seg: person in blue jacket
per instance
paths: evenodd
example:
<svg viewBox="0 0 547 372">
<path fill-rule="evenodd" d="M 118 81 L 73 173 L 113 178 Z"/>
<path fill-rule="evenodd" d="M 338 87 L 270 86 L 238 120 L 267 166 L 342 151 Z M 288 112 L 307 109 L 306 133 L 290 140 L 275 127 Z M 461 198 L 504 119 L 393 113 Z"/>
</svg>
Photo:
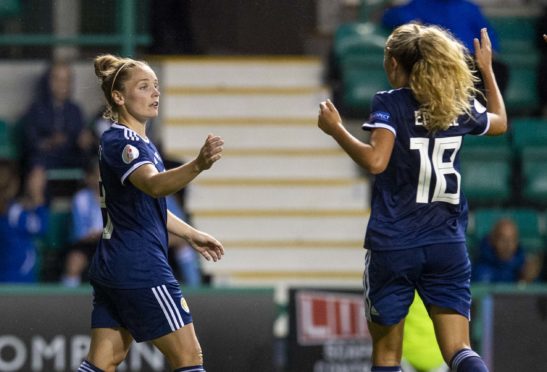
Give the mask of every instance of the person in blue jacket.
<svg viewBox="0 0 547 372">
<path fill-rule="evenodd" d="M 26 171 L 38 164 L 48 169 L 82 167 L 86 164 L 88 159 L 96 153 L 96 148 L 92 132 L 85 128 L 83 115 L 80 107 L 71 97 L 72 93 L 73 73 L 70 64 L 64 61 L 54 61 L 40 79 L 37 86 L 35 98 L 19 121 L 21 137 L 21 153 L 23 165 Z"/>
<path fill-rule="evenodd" d="M 494 226 L 490 234 L 483 238 L 479 247 L 479 258 L 474 262 L 472 280 L 477 282 L 496 283 L 504 282 L 505 283 L 528 282 L 534 281 L 538 276 L 541 266 L 538 262 L 542 262 L 538 257 L 531 255 L 527 258 L 524 250 L 519 241 L 519 235 L 518 228 L 514 222 L 508 218 L 501 218 Z"/>
<path fill-rule="evenodd" d="M 45 184 L 45 172 L 43 168 L 36 167 L 29 173 L 23 195 L 19 200 L 17 196 L 20 185 L 20 178 L 14 162 L 10 160 L 0 160 L 0 283 L 33 283 L 37 281 L 38 275 L 38 256 L 35 238 L 45 234 L 48 226 L 48 209 L 46 205 L 44 192 Z"/>
</svg>

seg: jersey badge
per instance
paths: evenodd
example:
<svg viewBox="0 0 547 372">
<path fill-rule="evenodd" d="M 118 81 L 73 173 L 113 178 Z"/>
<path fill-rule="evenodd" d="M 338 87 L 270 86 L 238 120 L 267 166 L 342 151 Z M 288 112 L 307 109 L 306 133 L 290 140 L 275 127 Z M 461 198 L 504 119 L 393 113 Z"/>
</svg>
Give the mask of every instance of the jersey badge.
<svg viewBox="0 0 547 372">
<path fill-rule="evenodd" d="M 129 164 L 133 161 L 139 157 L 139 150 L 135 147 L 131 145 L 127 144 L 124 148 L 122 152 L 122 159 L 124 163 Z"/>
<path fill-rule="evenodd" d="M 187 313 L 190 313 L 190 310 L 188 305 L 184 297 L 182 297 L 181 300 L 181 306 L 183 310 Z"/>
</svg>

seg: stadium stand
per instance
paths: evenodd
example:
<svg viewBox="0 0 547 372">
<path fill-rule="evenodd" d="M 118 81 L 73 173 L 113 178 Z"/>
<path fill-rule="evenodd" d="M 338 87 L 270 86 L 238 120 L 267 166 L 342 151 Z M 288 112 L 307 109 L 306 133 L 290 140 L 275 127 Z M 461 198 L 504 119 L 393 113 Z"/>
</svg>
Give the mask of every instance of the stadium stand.
<svg viewBox="0 0 547 372">
<path fill-rule="evenodd" d="M 518 158 L 521 171 L 521 197 L 523 201 L 529 204 L 543 207 L 547 206 L 547 170 L 545 166 L 547 163 L 547 119 L 522 117 L 514 120 L 512 125 L 513 139 L 513 148 Z"/>
<path fill-rule="evenodd" d="M 476 206 L 495 205 L 499 206 L 508 204 L 513 197 L 511 181 L 512 177 L 512 151 L 508 136 L 491 137 L 475 136 L 467 136 L 464 141 L 463 149 L 461 151 L 461 163 L 462 189 L 471 205 Z"/>
</svg>

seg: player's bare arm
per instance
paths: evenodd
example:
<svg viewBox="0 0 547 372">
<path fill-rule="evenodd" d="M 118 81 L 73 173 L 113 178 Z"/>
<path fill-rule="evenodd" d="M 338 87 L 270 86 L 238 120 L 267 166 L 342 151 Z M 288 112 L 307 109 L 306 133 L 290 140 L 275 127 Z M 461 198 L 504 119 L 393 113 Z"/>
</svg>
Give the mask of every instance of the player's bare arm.
<svg viewBox="0 0 547 372">
<path fill-rule="evenodd" d="M 220 242 L 210 235 L 194 228 L 169 211 L 168 210 L 167 227 L 168 231 L 184 239 L 198 252 L 207 260 L 212 260 L 215 262 L 221 259 L 224 254 L 224 248 Z"/>
<path fill-rule="evenodd" d="M 221 137 L 209 134 L 198 155 L 195 159 L 179 167 L 163 172 L 158 172 L 156 167 L 151 164 L 145 164 L 134 171 L 129 177 L 130 182 L 140 190 L 153 197 L 163 197 L 175 193 L 187 185 L 204 170 L 210 169 L 212 165 L 221 158 L 224 143 Z"/>
<path fill-rule="evenodd" d="M 496 81 L 492 66 L 492 46 L 486 29 L 481 29 L 481 40 L 474 38 L 475 58 L 483 79 L 486 93 L 488 114 L 490 122 L 490 127 L 486 135 L 499 135 L 505 133 L 507 129 L 507 117 L 504 102 Z"/>
<path fill-rule="evenodd" d="M 379 128 L 372 131 L 369 145 L 364 143 L 349 133 L 342 123 L 342 120 L 334 104 L 330 100 L 320 103 L 320 110 L 318 120 L 318 125 L 321 130 L 334 138 L 349 156 L 360 166 L 373 174 L 378 174 L 383 172 L 386 168 L 389 162 L 393 148 L 395 138 L 392 132 L 386 129 Z"/>
</svg>

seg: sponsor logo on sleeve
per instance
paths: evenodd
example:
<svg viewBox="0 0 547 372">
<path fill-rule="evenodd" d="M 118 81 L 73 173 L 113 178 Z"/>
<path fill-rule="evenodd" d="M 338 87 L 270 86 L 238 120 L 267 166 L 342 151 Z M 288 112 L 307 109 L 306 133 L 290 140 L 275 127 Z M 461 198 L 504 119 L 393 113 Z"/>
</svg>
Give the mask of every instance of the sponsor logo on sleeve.
<svg viewBox="0 0 547 372">
<path fill-rule="evenodd" d="M 377 121 L 388 122 L 389 122 L 390 118 L 390 114 L 386 112 L 376 111 L 378 112 L 373 112 L 370 116 L 370 122 L 373 123 Z"/>
<path fill-rule="evenodd" d="M 122 152 L 122 159 L 124 163 L 129 164 L 139 157 L 139 150 L 135 147 L 131 145 L 127 144 L 124 148 Z"/>
</svg>

